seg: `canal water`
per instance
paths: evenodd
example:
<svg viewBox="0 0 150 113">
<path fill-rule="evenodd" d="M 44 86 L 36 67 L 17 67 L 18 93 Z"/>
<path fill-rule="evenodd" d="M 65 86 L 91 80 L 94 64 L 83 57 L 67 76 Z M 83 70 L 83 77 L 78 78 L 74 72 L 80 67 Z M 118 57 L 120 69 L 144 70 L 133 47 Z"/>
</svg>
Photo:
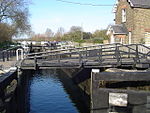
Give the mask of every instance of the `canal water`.
<svg viewBox="0 0 150 113">
<path fill-rule="evenodd" d="M 80 100 L 81 95 L 79 94 L 80 92 L 81 91 L 74 86 L 74 91 L 71 91 L 66 88 L 68 87 L 65 87 L 65 83 L 63 83 L 62 78 L 60 80 L 60 75 L 65 80 L 62 73 L 61 75 L 54 70 L 44 70 L 34 73 L 29 82 L 30 83 L 29 88 L 29 113 L 87 113 L 89 112 L 86 107 L 82 100 L 81 98 Z M 73 93 L 77 93 L 77 95 L 75 94 L 70 94 Z M 75 95 L 77 96 L 74 96 Z M 77 97 L 78 96 L 80 97 Z"/>
</svg>

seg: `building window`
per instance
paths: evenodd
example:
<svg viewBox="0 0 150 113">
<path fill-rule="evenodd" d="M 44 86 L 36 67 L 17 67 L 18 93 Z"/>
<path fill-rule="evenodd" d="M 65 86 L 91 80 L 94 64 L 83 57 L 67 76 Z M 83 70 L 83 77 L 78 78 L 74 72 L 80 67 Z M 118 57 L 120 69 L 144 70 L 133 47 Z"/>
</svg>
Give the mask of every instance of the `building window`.
<svg viewBox="0 0 150 113">
<path fill-rule="evenodd" d="M 126 9 L 122 9 L 122 22 L 126 22 Z"/>
</svg>

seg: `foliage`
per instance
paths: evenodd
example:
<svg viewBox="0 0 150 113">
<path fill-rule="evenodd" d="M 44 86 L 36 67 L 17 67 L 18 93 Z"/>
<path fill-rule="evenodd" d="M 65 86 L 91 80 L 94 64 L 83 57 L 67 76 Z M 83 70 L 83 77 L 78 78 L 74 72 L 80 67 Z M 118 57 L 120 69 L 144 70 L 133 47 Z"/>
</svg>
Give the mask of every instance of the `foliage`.
<svg viewBox="0 0 150 113">
<path fill-rule="evenodd" d="M 26 33 L 30 30 L 30 26 L 28 20 L 29 13 L 28 11 L 28 7 L 27 7 L 28 5 L 26 1 L 28 0 L 0 0 L 0 29 L 6 29 L 0 32 L 4 34 L 3 35 L 0 36 L 0 40 L 7 41 L 14 36 L 17 35 L 24 33 Z M 7 36 L 8 34 L 8 37 L 4 36 L 5 33 Z"/>
<path fill-rule="evenodd" d="M 96 30 L 93 34 L 94 39 L 95 37 L 100 38 L 104 38 L 101 40 L 107 40 L 108 38 L 108 36 L 106 34 L 107 30 Z"/>
<path fill-rule="evenodd" d="M 76 42 L 81 43 L 87 42 L 85 40 L 79 39 L 80 40 L 76 40 Z"/>
<path fill-rule="evenodd" d="M 73 26 L 70 28 L 70 32 L 76 32 L 83 31 L 82 28 L 83 27 L 77 26 Z"/>
<path fill-rule="evenodd" d="M 83 39 L 91 39 L 92 37 L 92 33 L 88 32 L 83 32 Z"/>
<path fill-rule="evenodd" d="M 103 43 L 103 40 L 102 40 L 98 38 L 93 38 L 92 41 L 92 43 Z"/>
<path fill-rule="evenodd" d="M 15 34 L 15 31 L 12 26 L 9 25 L 5 23 L 0 23 L 0 42 L 9 41 L 11 41 L 11 37 Z"/>
<path fill-rule="evenodd" d="M 81 27 L 76 26 L 72 26 L 70 29 L 70 32 L 66 33 L 62 36 L 62 40 L 67 41 L 75 41 L 75 42 L 79 40 L 81 40 L 82 34 Z"/>
<path fill-rule="evenodd" d="M 57 33 L 55 35 L 57 41 L 61 41 L 62 38 L 64 34 L 64 30 L 65 31 L 63 27 L 59 27 L 61 28 L 58 28 Z"/>
<path fill-rule="evenodd" d="M 0 42 L 0 48 L 2 49 L 6 49 L 10 47 L 10 45 L 14 45 L 16 44 L 10 41 L 3 41 L 5 42 Z"/>
<path fill-rule="evenodd" d="M 35 36 L 31 39 L 38 41 L 42 41 L 42 40 L 46 41 L 47 40 L 52 41 L 56 40 L 54 41 L 71 41 L 81 43 L 87 42 L 90 43 L 103 43 L 103 39 L 104 40 L 108 39 L 108 36 L 106 34 L 106 30 L 96 30 L 93 34 L 90 32 L 83 32 L 83 31 L 82 27 L 78 26 L 72 26 L 69 31 L 70 32 L 65 33 L 64 30 L 65 32 L 64 28 L 61 27 L 59 28 L 58 29 L 54 36 L 50 38 L 47 37 L 47 34 L 52 34 L 52 30 L 50 29 L 46 29 L 48 30 L 44 33 L 46 34 L 42 34 L 34 35 Z"/>
</svg>

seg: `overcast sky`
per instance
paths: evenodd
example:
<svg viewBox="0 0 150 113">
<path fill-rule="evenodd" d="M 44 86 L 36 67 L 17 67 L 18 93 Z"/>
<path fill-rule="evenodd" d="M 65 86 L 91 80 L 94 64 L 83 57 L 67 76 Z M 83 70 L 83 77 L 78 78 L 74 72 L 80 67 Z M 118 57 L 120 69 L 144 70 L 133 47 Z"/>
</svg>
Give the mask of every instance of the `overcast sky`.
<svg viewBox="0 0 150 113">
<path fill-rule="evenodd" d="M 113 6 L 93 6 L 72 4 L 58 1 L 56 0 L 32 0 L 33 3 L 31 4 L 29 9 L 30 11 L 31 16 L 30 17 L 30 22 L 32 26 L 33 31 L 36 33 L 43 33 L 45 32 L 47 28 L 49 28 L 54 32 L 56 32 L 59 27 L 63 27 L 67 33 L 71 26 L 82 26 L 85 32 L 93 32 L 98 29 L 106 29 L 108 25 L 113 23 L 114 15 L 112 12 L 112 10 Z M 107 5 L 113 5 L 115 2 L 115 0 L 70 0 L 64 0 L 66 1 L 73 2 L 77 2 L 83 4 L 91 4 L 100 5 L 98 4 Z"/>
</svg>

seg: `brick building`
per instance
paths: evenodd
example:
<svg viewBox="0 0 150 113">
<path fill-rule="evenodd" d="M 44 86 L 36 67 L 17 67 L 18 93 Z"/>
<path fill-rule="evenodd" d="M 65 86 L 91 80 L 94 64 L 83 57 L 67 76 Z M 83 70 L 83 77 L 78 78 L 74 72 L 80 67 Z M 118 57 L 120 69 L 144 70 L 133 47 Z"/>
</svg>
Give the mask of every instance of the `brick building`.
<svg viewBox="0 0 150 113">
<path fill-rule="evenodd" d="M 117 1 L 116 5 L 115 5 L 113 10 L 115 14 L 115 25 L 113 25 L 109 26 L 107 33 L 110 37 L 110 43 L 122 43 L 126 44 L 137 43 L 141 43 L 150 44 L 150 0 L 117 0 Z"/>
</svg>

